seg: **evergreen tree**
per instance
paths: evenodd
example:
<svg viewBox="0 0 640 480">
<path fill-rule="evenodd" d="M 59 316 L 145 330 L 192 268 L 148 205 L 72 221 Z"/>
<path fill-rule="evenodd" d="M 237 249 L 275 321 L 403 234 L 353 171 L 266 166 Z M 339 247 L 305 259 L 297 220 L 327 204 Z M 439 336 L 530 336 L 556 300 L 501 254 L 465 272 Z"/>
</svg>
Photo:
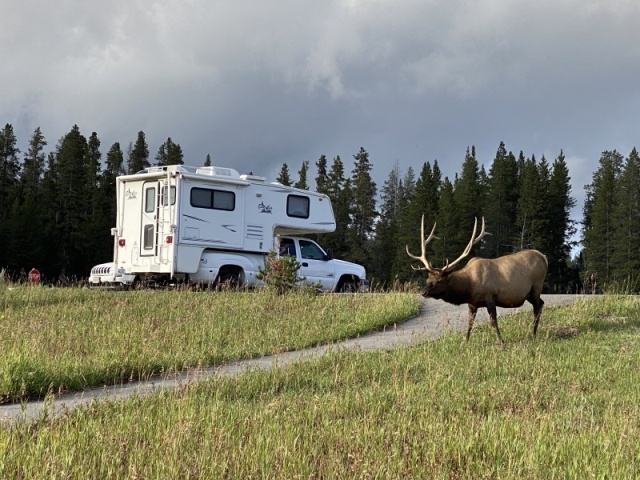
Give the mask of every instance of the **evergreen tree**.
<svg viewBox="0 0 640 480">
<path fill-rule="evenodd" d="M 397 249 L 398 231 L 402 190 L 402 183 L 398 163 L 396 162 L 381 190 L 381 198 L 382 202 L 380 210 L 380 216 L 376 225 L 375 234 L 375 241 L 373 245 L 373 256 L 372 269 L 369 274 L 372 279 L 375 278 L 383 285 L 388 285 L 392 279 L 392 270 L 394 258 L 392 254 Z"/>
<path fill-rule="evenodd" d="M 593 175 L 592 184 L 585 186 L 586 192 L 584 211 L 583 229 L 584 261 L 585 273 L 588 277 L 595 276 L 598 285 L 604 285 L 612 279 L 612 257 L 614 249 L 614 237 L 617 233 L 615 228 L 614 213 L 617 208 L 617 186 L 622 167 L 623 158 L 616 150 L 603 152 L 599 162 L 599 168 Z"/>
<path fill-rule="evenodd" d="M 0 133 L 0 270 L 7 265 L 11 256 L 11 252 L 9 247 L 10 231 L 9 223 L 11 206 L 15 197 L 19 171 L 17 140 L 14 134 L 12 125 L 6 124 L 4 128 Z"/>
<path fill-rule="evenodd" d="M 292 182 L 289 173 L 289 169 L 287 164 L 286 162 L 282 165 L 280 173 L 276 180 L 278 182 L 286 186 L 291 186 Z"/>
<path fill-rule="evenodd" d="M 409 167 L 401 182 L 399 190 L 398 223 L 396 238 L 395 252 L 392 266 L 391 275 L 392 281 L 404 282 L 412 279 L 416 276 L 411 268 L 411 262 L 406 252 L 406 246 L 414 243 L 419 235 L 419 225 L 416 226 L 415 213 L 410 209 L 416 195 L 417 184 L 413 168 Z"/>
<path fill-rule="evenodd" d="M 485 219 L 491 230 L 492 235 L 485 238 L 485 245 L 488 256 L 495 258 L 511 252 L 517 234 L 515 228 L 518 198 L 518 169 L 515 157 L 511 152 L 507 153 L 505 145 L 502 141 L 499 146 L 489 172 L 487 183 L 487 194 Z"/>
<path fill-rule="evenodd" d="M 412 262 L 406 253 L 406 245 L 413 252 L 421 252 L 420 228 L 423 215 L 424 218 L 425 229 L 431 228 L 436 221 L 441 184 L 441 173 L 436 159 L 433 168 L 430 162 L 424 162 L 419 177 L 415 184 L 415 189 L 408 205 L 401 234 L 402 240 L 396 253 L 398 278 L 402 280 L 419 280 L 424 276 L 424 272 L 417 272 L 411 269 Z M 434 244 L 429 246 L 431 253 L 433 253 Z"/>
<path fill-rule="evenodd" d="M 351 185 L 350 180 L 345 178 L 344 165 L 339 156 L 335 156 L 333 160 L 328 176 L 327 187 L 327 194 L 331 200 L 336 221 L 336 230 L 330 233 L 325 236 L 324 244 L 325 248 L 331 249 L 336 257 L 341 258 L 347 258 L 350 253 L 347 237 L 348 228 L 350 220 L 351 190 Z"/>
<path fill-rule="evenodd" d="M 569 240 L 575 233 L 575 226 L 570 217 L 571 210 L 575 205 L 575 199 L 571 197 L 570 177 L 564 155 L 562 150 L 553 163 L 550 178 L 546 206 L 546 210 L 549 223 L 548 234 L 548 244 L 543 252 L 547 257 L 549 265 L 547 279 L 551 291 L 564 294 L 567 290 L 576 291 L 577 286 L 570 265 L 570 256 L 571 244 Z"/>
<path fill-rule="evenodd" d="M 39 191 L 45 164 L 46 156 L 44 152 L 44 148 L 47 144 L 46 140 L 39 127 L 37 127 L 34 132 L 29 142 L 29 146 L 27 151 L 24 155 L 24 159 L 23 170 L 21 178 L 22 190 L 30 190 L 36 199 Z"/>
<path fill-rule="evenodd" d="M 434 264 L 440 266 L 446 264 L 448 259 L 452 261 L 462 253 L 464 247 L 459 240 L 460 221 L 459 216 L 460 213 L 456 205 L 454 189 L 453 183 L 446 176 L 440 190 L 440 195 L 437 222 L 437 235 L 439 239 L 434 244 L 434 248 L 437 244 L 437 249 L 433 250 L 436 256 L 430 258 L 434 258 Z"/>
<path fill-rule="evenodd" d="M 467 149 L 462 167 L 461 175 L 455 179 L 454 185 L 454 200 L 458 210 L 457 216 L 459 220 L 457 239 L 452 239 L 451 246 L 457 243 L 460 247 L 460 251 L 455 258 L 460 254 L 468 243 L 473 230 L 474 221 L 477 217 L 479 223 L 483 214 L 484 206 L 481 201 L 483 196 L 481 189 L 479 168 L 474 147 L 472 145 L 471 150 Z M 481 245 L 475 245 L 476 255 L 481 252 Z M 489 233 L 491 228 L 486 228 Z"/>
<path fill-rule="evenodd" d="M 309 161 L 303 161 L 301 168 L 298 173 L 299 179 L 294 185 L 294 187 L 299 189 L 306 190 L 310 189 L 307 183 L 307 176 L 309 165 Z"/>
<path fill-rule="evenodd" d="M 325 155 L 321 155 L 317 162 L 316 161 L 317 175 L 315 180 L 316 182 L 316 191 L 322 193 L 327 193 L 328 183 L 327 159 Z"/>
<path fill-rule="evenodd" d="M 207 154 L 205 161 L 203 166 L 206 167 L 210 167 L 211 165 L 211 158 L 210 154 Z"/>
<path fill-rule="evenodd" d="M 544 244 L 543 233 L 547 225 L 545 206 L 545 181 L 541 174 L 541 170 L 536 160 L 534 154 L 532 157 L 525 160 L 519 181 L 519 187 L 520 195 L 518 201 L 518 211 L 516 219 L 519 235 L 516 239 L 515 245 L 517 250 L 529 248 L 536 248 L 544 251 Z"/>
<path fill-rule="evenodd" d="M 183 157 L 183 153 L 180 145 L 172 141 L 170 137 L 160 146 L 156 156 L 156 166 L 180 165 L 184 165 Z"/>
<path fill-rule="evenodd" d="M 640 236 L 640 158 L 635 147 L 626 160 L 618 182 L 616 203 L 614 207 L 613 216 L 615 234 L 612 239 L 613 249 L 611 259 L 613 277 L 620 282 L 624 282 L 626 289 L 637 293 L 639 287 L 638 283 L 640 272 L 640 252 L 638 246 L 638 240 Z"/>
<path fill-rule="evenodd" d="M 352 209 L 351 213 L 350 238 L 351 257 L 355 262 L 367 265 L 370 260 L 370 248 L 369 241 L 374 230 L 374 224 L 377 213 L 375 207 L 377 188 L 370 174 L 372 168 L 367 151 L 361 147 L 359 152 L 354 157 L 355 161 L 352 173 Z"/>
<path fill-rule="evenodd" d="M 134 174 L 151 166 L 149 162 L 149 151 L 144 132 L 140 131 L 138 134 L 136 141 L 132 148 L 130 148 L 128 158 L 128 174 Z"/>
</svg>

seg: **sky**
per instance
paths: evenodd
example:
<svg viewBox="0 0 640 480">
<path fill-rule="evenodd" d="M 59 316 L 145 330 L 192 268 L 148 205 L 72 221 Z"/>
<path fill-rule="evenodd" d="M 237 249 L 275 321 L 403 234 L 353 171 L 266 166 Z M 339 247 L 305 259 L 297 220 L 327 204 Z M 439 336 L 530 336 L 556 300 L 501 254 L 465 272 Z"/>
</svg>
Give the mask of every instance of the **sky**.
<svg viewBox="0 0 640 480">
<path fill-rule="evenodd" d="M 13 125 L 22 152 L 36 127 L 40 127 L 48 142 L 47 152 L 76 124 L 86 137 L 97 131 L 104 159 L 112 143 L 119 142 L 124 150 L 141 129 L 146 134 L 151 160 L 168 136 L 181 145 L 187 165 L 201 165 L 209 153 L 214 164 L 275 179 L 285 161 L 295 181 L 303 160 L 311 163 L 310 179 L 315 177 L 315 163 L 323 153 L 330 162 L 339 154 L 349 174 L 360 147 L 367 149 L 379 190 L 396 164 L 403 175 L 411 166 L 418 175 L 424 162 L 437 160 L 444 175 L 451 177 L 460 172 L 466 149 L 474 144 L 478 161 L 488 170 L 501 141 L 509 151 L 552 161 L 564 151 L 577 205 L 572 217 L 580 221 L 585 185 L 590 183 L 602 152 L 615 149 L 626 157 L 633 147 L 640 147 L 640 3 L 636 0 L 313 0 L 140 0 L 80 1 L 0 0 L 0 123 Z"/>
</svg>

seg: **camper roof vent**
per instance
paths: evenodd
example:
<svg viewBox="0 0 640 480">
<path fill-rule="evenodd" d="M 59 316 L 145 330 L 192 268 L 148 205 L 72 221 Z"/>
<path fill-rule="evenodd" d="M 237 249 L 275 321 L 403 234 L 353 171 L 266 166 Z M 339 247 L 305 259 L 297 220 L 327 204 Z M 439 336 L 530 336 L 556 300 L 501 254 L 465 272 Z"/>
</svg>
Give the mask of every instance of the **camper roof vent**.
<svg viewBox="0 0 640 480">
<path fill-rule="evenodd" d="M 251 173 L 249 174 L 244 174 L 240 175 L 240 178 L 247 181 L 264 182 L 266 181 L 266 177 L 254 175 Z"/>
<path fill-rule="evenodd" d="M 210 167 L 201 167 L 196 170 L 197 175 L 198 174 L 223 177 L 232 178 L 240 178 L 239 173 L 235 169 L 223 167 L 212 166 Z"/>
</svg>

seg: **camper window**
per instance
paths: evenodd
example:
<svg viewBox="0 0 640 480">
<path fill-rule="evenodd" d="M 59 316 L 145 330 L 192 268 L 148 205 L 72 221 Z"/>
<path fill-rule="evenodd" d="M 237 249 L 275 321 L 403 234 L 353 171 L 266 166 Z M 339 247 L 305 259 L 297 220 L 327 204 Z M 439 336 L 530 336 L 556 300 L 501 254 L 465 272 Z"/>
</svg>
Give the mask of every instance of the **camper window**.
<svg viewBox="0 0 640 480">
<path fill-rule="evenodd" d="M 287 199 L 287 215 L 291 217 L 304 218 L 304 219 L 309 218 L 309 206 L 310 202 L 308 197 L 304 196 L 294 195 L 289 195 Z"/>
<path fill-rule="evenodd" d="M 175 203 L 176 191 L 176 187 L 174 186 L 169 187 L 169 194 L 167 197 L 167 187 L 163 185 L 161 192 L 162 202 L 162 206 L 168 206 L 169 204 L 174 205 Z"/>
<path fill-rule="evenodd" d="M 235 209 L 235 194 L 232 192 L 218 190 L 199 188 L 191 188 L 191 206 L 199 208 L 204 208 L 221 210 L 232 211 Z"/>
<path fill-rule="evenodd" d="M 144 242 L 143 246 L 145 250 L 149 250 L 154 248 L 154 242 L 155 232 L 154 225 L 150 224 L 144 226 L 143 242 Z"/>
<path fill-rule="evenodd" d="M 155 211 L 155 188 L 151 187 L 153 188 L 146 188 L 145 209 L 145 213 L 151 213 Z"/>
</svg>

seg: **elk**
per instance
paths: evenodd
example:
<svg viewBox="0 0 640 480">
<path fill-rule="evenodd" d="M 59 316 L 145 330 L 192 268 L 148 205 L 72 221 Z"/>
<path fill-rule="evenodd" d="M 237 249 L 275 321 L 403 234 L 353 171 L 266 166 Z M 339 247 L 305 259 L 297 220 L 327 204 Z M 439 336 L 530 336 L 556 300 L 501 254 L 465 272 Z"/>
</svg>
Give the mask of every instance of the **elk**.
<svg viewBox="0 0 640 480">
<path fill-rule="evenodd" d="M 422 255 L 418 257 L 410 253 L 406 245 L 407 254 L 413 259 L 421 261 L 424 267 L 411 267 L 417 270 L 426 270 L 428 275 L 422 295 L 457 305 L 467 303 L 469 310 L 467 336 L 468 342 L 478 308 L 486 308 L 492 325 L 495 329 L 499 341 L 504 344 L 497 322 L 497 307 L 508 308 L 520 307 L 526 300 L 533 305 L 533 335 L 535 338 L 544 302 L 540 297 L 548 266 L 547 258 L 538 250 L 525 250 L 493 259 L 473 258 L 462 268 L 455 270 L 453 268 L 468 256 L 474 244 L 478 243 L 486 234 L 484 217 L 480 233 L 476 236 L 478 222 L 476 217 L 471 238 L 461 256 L 451 263 L 447 262 L 443 268 L 433 268 L 426 255 L 426 245 L 434 239 L 435 223 L 429 236 L 425 239 L 423 214 L 421 228 Z"/>
</svg>

